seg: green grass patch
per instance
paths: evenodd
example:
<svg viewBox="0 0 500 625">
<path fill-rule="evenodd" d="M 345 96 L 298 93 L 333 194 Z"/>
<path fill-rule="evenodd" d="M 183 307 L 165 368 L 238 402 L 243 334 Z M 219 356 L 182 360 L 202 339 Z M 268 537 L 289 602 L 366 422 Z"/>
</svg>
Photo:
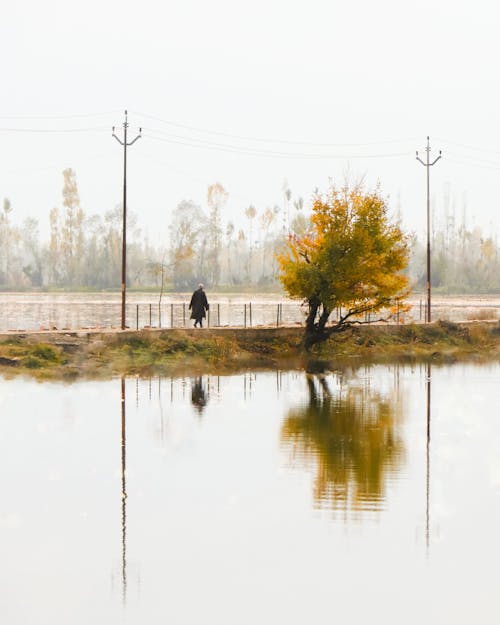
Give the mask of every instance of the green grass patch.
<svg viewBox="0 0 500 625">
<path fill-rule="evenodd" d="M 155 373 L 185 375 L 209 372 L 229 373 L 251 368 L 287 367 L 300 368 L 308 356 L 314 356 L 334 367 L 339 363 L 382 363 L 432 359 L 447 362 L 459 360 L 500 359 L 500 322 L 457 324 L 445 321 L 440 321 L 432 324 L 396 325 L 364 325 L 334 336 L 324 343 L 314 347 L 313 353 L 307 355 L 302 348 L 303 328 L 284 328 L 217 330 L 194 331 L 190 330 L 170 330 L 89 334 L 78 337 L 55 333 L 43 342 L 34 342 L 35 335 L 18 335 L 0 343 L 0 366 L 3 371 L 28 372 L 40 378 L 63 378 L 80 376 L 107 377 L 114 375 L 151 375 Z"/>
<path fill-rule="evenodd" d="M 67 360 L 66 356 L 59 347 L 45 343 L 33 343 L 25 342 L 18 338 L 0 343 L 0 362 L 6 367 L 15 367 L 21 370 L 26 369 L 32 370 L 35 369 L 44 370 L 52 368 L 56 368 L 65 364 Z"/>
</svg>

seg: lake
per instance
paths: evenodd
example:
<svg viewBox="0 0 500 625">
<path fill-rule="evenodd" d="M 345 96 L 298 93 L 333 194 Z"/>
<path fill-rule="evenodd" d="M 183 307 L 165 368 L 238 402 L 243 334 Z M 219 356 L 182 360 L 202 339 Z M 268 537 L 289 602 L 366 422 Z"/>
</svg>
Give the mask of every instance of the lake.
<svg viewBox="0 0 500 625">
<path fill-rule="evenodd" d="M 0 331 L 26 331 L 56 329 L 73 330 L 87 328 L 119 328 L 121 324 L 121 293 L 73 293 L 69 292 L 49 293 L 18 293 L 0 292 Z M 306 309 L 300 302 L 287 299 L 277 293 L 273 294 L 259 293 L 237 294 L 209 293 L 210 309 L 207 321 L 210 326 L 246 327 L 251 326 L 299 325 L 304 323 Z M 141 293 L 131 292 L 127 294 L 126 325 L 132 329 L 148 327 L 181 328 L 191 325 L 188 307 L 191 293 L 164 293 L 160 303 L 158 293 Z M 432 318 L 454 321 L 483 320 L 498 320 L 500 313 L 500 298 L 496 296 L 474 296 L 452 297 L 434 296 L 432 302 Z M 425 296 L 414 295 L 408 299 L 408 311 L 399 315 L 400 322 L 422 322 L 425 318 Z M 336 310 L 332 315 L 333 320 L 336 316 Z M 362 320 L 368 320 L 367 314 Z"/>
<path fill-rule="evenodd" d="M 446 366 L 376 366 L 310 376 L 298 371 L 250 372 L 242 375 L 88 381 L 69 384 L 0 378 L 0 455 L 2 467 L 0 509 L 0 622 L 10 625 L 122 624 L 229 625 L 329 623 L 440 624 L 499 623 L 497 564 L 500 560 L 500 384 L 500 364 Z"/>
</svg>

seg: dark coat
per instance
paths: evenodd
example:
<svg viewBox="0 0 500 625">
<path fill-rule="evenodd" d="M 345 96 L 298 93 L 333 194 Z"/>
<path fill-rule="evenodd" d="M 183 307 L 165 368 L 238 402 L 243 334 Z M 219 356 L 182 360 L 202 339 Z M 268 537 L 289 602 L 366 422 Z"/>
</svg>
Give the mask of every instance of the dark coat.
<svg viewBox="0 0 500 625">
<path fill-rule="evenodd" d="M 201 319 L 206 317 L 206 312 L 209 308 L 209 306 L 205 292 L 202 288 L 198 288 L 193 294 L 188 308 L 192 310 L 191 315 L 191 319 Z"/>
</svg>

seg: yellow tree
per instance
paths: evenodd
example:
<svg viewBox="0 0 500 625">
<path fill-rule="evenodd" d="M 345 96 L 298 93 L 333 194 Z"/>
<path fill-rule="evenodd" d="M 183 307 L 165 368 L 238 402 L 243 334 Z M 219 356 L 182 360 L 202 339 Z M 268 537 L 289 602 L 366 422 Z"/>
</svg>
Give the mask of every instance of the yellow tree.
<svg viewBox="0 0 500 625">
<path fill-rule="evenodd" d="M 290 235 L 285 249 L 278 257 L 281 281 L 290 297 L 304 300 L 308 307 L 304 344 L 307 348 L 357 323 L 363 323 L 361 317 L 365 314 L 389 309 L 401 302 L 408 293 L 408 279 L 403 272 L 407 265 L 409 255 L 408 238 L 396 223 L 390 223 L 387 203 L 378 189 L 368 192 L 359 184 L 352 187 L 346 186 L 339 188 L 333 186 L 324 194 L 318 194 L 314 200 L 313 211 L 308 230 L 303 236 Z M 335 310 L 339 311 L 336 321 L 329 325 L 330 316 Z"/>
</svg>

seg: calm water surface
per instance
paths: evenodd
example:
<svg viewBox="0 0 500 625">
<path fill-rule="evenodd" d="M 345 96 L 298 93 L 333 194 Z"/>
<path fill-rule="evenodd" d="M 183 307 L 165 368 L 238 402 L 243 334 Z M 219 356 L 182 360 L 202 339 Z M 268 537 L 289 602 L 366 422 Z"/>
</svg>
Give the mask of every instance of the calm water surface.
<svg viewBox="0 0 500 625">
<path fill-rule="evenodd" d="M 61 292 L 57 293 L 33 292 L 20 293 L 0 292 L 0 331 L 22 331 L 55 329 L 116 328 L 121 326 L 121 293 L 81 293 Z M 225 294 L 208 292 L 210 302 L 209 325 L 234 327 L 285 324 L 292 325 L 304 323 L 306 310 L 300 302 L 286 299 L 278 294 L 252 293 L 240 294 Z M 127 296 L 126 323 L 131 328 L 157 327 L 168 328 L 191 327 L 188 308 L 191 293 L 168 293 L 163 295 L 160 307 L 158 293 L 129 292 Z M 500 314 L 500 300 L 499 296 L 451 297 L 433 297 L 432 319 L 445 319 L 455 321 L 498 319 Z M 418 322 L 424 320 L 423 298 L 415 295 L 408 301 L 409 309 L 403 318 L 407 322 Z"/>
<path fill-rule="evenodd" d="M 299 372 L 269 372 L 221 377 L 83 382 L 68 385 L 0 378 L 0 623 L 7 625 L 119 624 L 228 625 L 328 623 L 450 624 L 500 623 L 498 600 L 500 548 L 500 366 L 457 365 L 448 367 L 379 367 L 313 377 Z"/>
</svg>

